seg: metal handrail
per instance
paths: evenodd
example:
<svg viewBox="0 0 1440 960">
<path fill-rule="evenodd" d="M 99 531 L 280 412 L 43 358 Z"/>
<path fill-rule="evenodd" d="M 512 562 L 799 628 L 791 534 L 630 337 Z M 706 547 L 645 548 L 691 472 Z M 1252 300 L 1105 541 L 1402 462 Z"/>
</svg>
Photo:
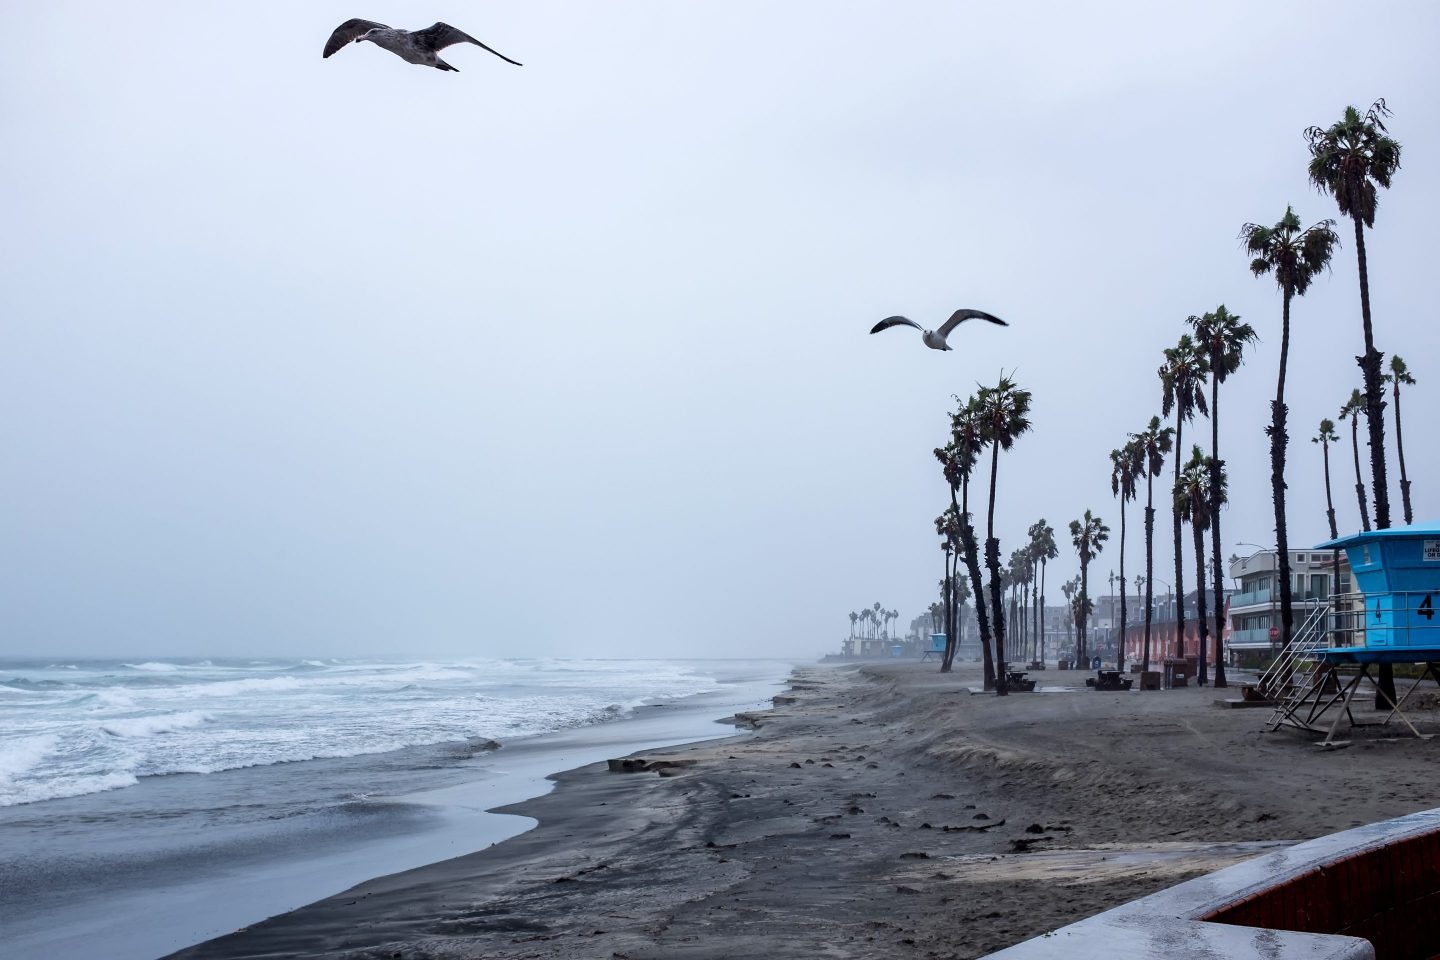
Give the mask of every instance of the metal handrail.
<svg viewBox="0 0 1440 960">
<path fill-rule="evenodd" d="M 1290 644 L 1281 650 L 1279 654 L 1258 680 L 1260 690 L 1270 696 L 1287 684 L 1295 671 L 1296 664 L 1302 659 L 1310 659 L 1317 649 L 1328 644 L 1328 634 L 1323 628 L 1329 604 L 1308 601 L 1304 609 L 1305 615 L 1300 627 L 1292 637 Z"/>
<path fill-rule="evenodd" d="M 1312 678 L 1323 659 L 1315 654 L 1329 645 L 1329 635 L 1325 628 L 1329 604 L 1320 604 L 1311 609 L 1289 645 L 1259 680 L 1261 691 L 1276 701 L 1277 705 L 1268 722 L 1274 730 L 1291 715 L 1295 705 L 1304 699 L 1310 688 Z"/>
</svg>

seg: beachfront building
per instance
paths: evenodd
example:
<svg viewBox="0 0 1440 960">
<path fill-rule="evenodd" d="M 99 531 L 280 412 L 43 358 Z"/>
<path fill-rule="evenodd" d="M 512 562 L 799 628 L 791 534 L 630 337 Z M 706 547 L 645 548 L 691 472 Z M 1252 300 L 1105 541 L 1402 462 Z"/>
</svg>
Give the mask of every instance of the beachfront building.
<svg viewBox="0 0 1440 960">
<path fill-rule="evenodd" d="M 1150 663 L 1154 665 L 1178 656 L 1182 649 L 1179 627 L 1179 604 L 1173 591 L 1154 595 L 1151 626 Z M 1140 663 L 1143 657 L 1144 645 L 1144 608 L 1142 595 L 1140 606 L 1132 612 L 1127 612 L 1126 645 L 1126 666 Z M 1198 592 L 1193 590 L 1185 595 L 1185 618 L 1183 652 L 1188 657 L 1197 656 L 1199 643 Z M 1211 608 L 1213 597 L 1207 585 L 1206 594 L 1208 628 L 1207 661 L 1213 662 L 1213 645 L 1217 624 Z"/>
<path fill-rule="evenodd" d="M 1118 593 L 1092 596 L 1095 607 L 1089 621 L 1090 644 L 1094 655 L 1099 656 L 1107 662 L 1114 662 L 1120 623 L 1121 602 Z M 1133 590 L 1128 588 L 1124 606 L 1127 629 L 1138 620 L 1143 621 L 1144 597 L 1135 595 Z"/>
<path fill-rule="evenodd" d="M 1271 660 L 1280 644 L 1280 595 L 1278 583 L 1278 555 L 1275 549 L 1261 549 L 1246 557 L 1231 556 L 1228 571 L 1233 585 L 1229 598 L 1230 626 L 1228 645 L 1230 662 L 1242 666 L 1255 666 Z M 1331 550 L 1304 549 L 1290 551 L 1292 618 L 1297 630 L 1312 609 L 1325 603 L 1332 594 L 1352 592 L 1349 565 L 1341 551 L 1339 570 L 1339 589 L 1334 585 L 1336 553 Z"/>
</svg>

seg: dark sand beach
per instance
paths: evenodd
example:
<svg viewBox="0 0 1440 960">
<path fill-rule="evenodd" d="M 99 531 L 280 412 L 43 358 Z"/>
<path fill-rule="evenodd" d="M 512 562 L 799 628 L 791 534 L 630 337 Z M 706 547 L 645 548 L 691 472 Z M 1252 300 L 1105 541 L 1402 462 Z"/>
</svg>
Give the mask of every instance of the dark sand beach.
<svg viewBox="0 0 1440 960">
<path fill-rule="evenodd" d="M 971 696 L 980 679 L 975 664 L 941 676 L 932 663 L 802 669 L 771 711 L 753 715 L 754 729 L 732 738 L 642 754 L 646 759 L 685 763 L 659 772 L 612 773 L 599 763 L 560 774 L 555 792 L 504 809 L 538 819 L 538 827 L 486 850 L 362 884 L 342 894 L 173 955 L 186 958 L 323 956 L 365 958 L 470 958 L 977 957 L 1271 847 L 1439 805 L 1440 747 L 1436 741 L 1359 736 L 1349 749 L 1324 752 L 1296 733 L 1265 733 L 1266 710 L 1220 710 L 1211 701 L 1227 692 L 1193 688 L 1156 693 L 1097 693 L 1082 687 L 1085 674 L 1048 672 L 1038 694 Z"/>
</svg>

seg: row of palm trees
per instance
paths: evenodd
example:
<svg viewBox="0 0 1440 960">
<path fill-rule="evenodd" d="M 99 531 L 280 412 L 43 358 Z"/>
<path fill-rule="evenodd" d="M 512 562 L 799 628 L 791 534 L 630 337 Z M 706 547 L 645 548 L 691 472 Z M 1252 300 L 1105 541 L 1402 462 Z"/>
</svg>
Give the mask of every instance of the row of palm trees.
<svg viewBox="0 0 1440 960">
<path fill-rule="evenodd" d="M 1378 201 L 1378 187 L 1388 189 L 1400 164 L 1401 146 L 1388 135 L 1384 120 L 1391 115 L 1383 99 L 1377 101 L 1363 114 L 1353 106 L 1347 107 L 1339 121 L 1328 127 L 1311 126 L 1304 133 L 1311 156 L 1307 172 L 1312 186 L 1334 198 L 1341 214 L 1352 219 L 1359 279 L 1364 354 L 1356 358 L 1362 372 L 1364 409 L 1368 428 L 1375 527 L 1382 530 L 1391 526 L 1385 448 L 1383 355 L 1376 349 L 1370 302 L 1365 230 L 1373 227 Z M 1276 400 L 1272 405 L 1272 494 L 1275 506 L 1281 613 L 1281 643 L 1289 645 L 1293 632 L 1290 589 L 1290 567 L 1285 522 L 1285 410 L 1283 394 L 1291 299 L 1304 294 L 1312 278 L 1328 265 L 1339 239 L 1328 219 L 1302 231 L 1292 209 L 1287 207 L 1286 218 L 1271 229 L 1248 224 L 1241 233 L 1253 258 L 1251 268 L 1257 277 L 1272 273 L 1282 293 L 1282 350 Z M 1393 669 L 1387 663 L 1380 667 L 1376 701 L 1394 697 Z M 1409 523 L 1408 484 L 1401 484 L 1407 500 L 1406 516 Z M 1358 410 L 1350 414 L 1358 423 Z"/>
<path fill-rule="evenodd" d="M 850 636 L 852 640 L 857 637 L 875 639 L 889 635 L 888 624 L 899 617 L 898 611 L 884 609 L 878 601 L 872 608 L 861 608 L 858 613 L 853 611 L 848 615 L 851 625 Z"/>
<path fill-rule="evenodd" d="M 1192 330 L 1166 351 L 1160 368 L 1162 416 L 1174 416 L 1173 426 L 1161 428 L 1158 416 L 1112 455 L 1111 492 L 1121 500 L 1123 589 L 1124 504 L 1138 493 L 1138 477 L 1146 477 L 1146 604 L 1142 670 L 1150 667 L 1153 566 L 1153 478 L 1159 474 L 1165 454 L 1173 451 L 1172 514 L 1175 590 L 1181 601 L 1177 618 L 1179 653 L 1184 654 L 1185 623 L 1182 525 L 1191 525 L 1195 553 L 1199 627 L 1200 683 L 1206 682 L 1208 627 L 1206 612 L 1203 532 L 1211 531 L 1211 587 L 1218 630 L 1224 630 L 1223 581 L 1219 508 L 1225 503 L 1227 479 L 1219 450 L 1219 386 L 1239 368 L 1256 332 L 1222 305 L 1212 312 L 1187 318 Z M 1387 188 L 1399 164 L 1400 148 L 1383 126 L 1389 111 L 1381 99 L 1364 114 L 1348 106 L 1339 122 L 1327 128 L 1311 127 L 1304 132 L 1312 156 L 1308 171 L 1311 184 L 1335 198 L 1342 214 L 1353 219 L 1360 276 L 1365 355 L 1357 359 L 1364 377 L 1364 391 L 1356 390 L 1340 415 L 1351 422 L 1358 497 L 1366 530 L 1370 528 L 1359 467 L 1358 422 L 1362 409 L 1367 417 L 1376 524 L 1381 529 L 1390 526 L 1384 455 L 1383 385 L 1393 384 L 1398 418 L 1399 386 L 1415 382 L 1402 361 L 1394 357 L 1390 376 L 1381 376 L 1381 355 L 1374 346 L 1363 229 L 1373 226 L 1378 186 Z M 1285 490 L 1288 409 L 1285 398 L 1292 304 L 1329 265 L 1339 239 L 1328 219 L 1306 227 L 1290 205 L 1274 225 L 1244 224 L 1240 235 L 1254 276 L 1272 276 L 1281 294 L 1281 341 L 1276 391 L 1269 426 L 1272 498 L 1275 512 L 1282 644 L 1289 644 L 1293 630 Z M 1210 455 L 1194 444 L 1185 458 L 1183 427 L 1198 414 L 1211 419 Z M 1325 420 L 1316 439 L 1325 449 L 1328 516 L 1335 535 L 1333 503 L 1329 499 L 1328 444 L 1337 439 L 1332 421 Z M 1217 639 L 1215 655 L 1216 686 L 1224 686 L 1224 659 Z M 1408 479 L 1401 471 L 1406 522 L 1412 522 Z"/>
<path fill-rule="evenodd" d="M 1256 331 L 1222 304 L 1209 312 L 1188 317 L 1189 330 L 1164 352 L 1160 367 L 1161 413 L 1111 454 L 1111 489 L 1120 502 L 1120 666 L 1124 659 L 1126 503 L 1138 498 L 1141 477 L 1145 482 L 1145 574 L 1135 579 L 1145 590 L 1142 669 L 1149 670 L 1152 641 L 1155 512 L 1153 483 L 1173 455 L 1171 496 L 1174 590 L 1178 597 L 1178 653 L 1186 644 L 1183 527 L 1190 526 L 1197 590 L 1199 682 L 1208 682 L 1209 606 L 1213 606 L 1218 632 L 1214 655 L 1215 685 L 1225 686 L 1223 650 L 1224 610 L 1220 509 L 1227 500 L 1228 477 L 1218 448 L 1220 386 L 1240 368 Z M 964 563 L 983 647 L 986 687 L 1004 693 L 1005 631 L 998 539 L 994 535 L 995 475 L 999 452 L 1028 430 L 1029 395 L 1003 376 L 999 385 L 971 396 L 952 417 L 951 441 L 935 451 L 950 489 L 950 506 L 935 521 L 947 562 L 941 584 L 947 637 L 955 638 L 956 584 Z M 1379 187 L 1388 188 L 1400 161 L 1400 145 L 1388 136 L 1384 121 L 1391 113 L 1381 99 L 1364 113 L 1348 106 L 1337 124 L 1306 129 L 1310 183 L 1335 199 L 1342 215 L 1353 220 L 1360 280 L 1364 356 L 1357 357 L 1364 383 L 1342 410 L 1340 418 L 1351 422 L 1358 497 L 1366 530 L 1370 524 L 1359 466 L 1359 414 L 1364 411 L 1369 439 L 1375 527 L 1390 526 L 1384 441 L 1384 386 L 1393 387 L 1398 445 L 1400 387 L 1416 382 L 1401 359 L 1392 357 L 1389 376 L 1382 374 L 1383 355 L 1376 349 L 1370 307 L 1364 230 L 1373 226 Z M 1281 332 L 1278 374 L 1269 427 L 1272 498 L 1275 512 L 1282 643 L 1289 644 L 1294 630 L 1285 502 L 1288 407 L 1285 400 L 1292 305 L 1329 265 L 1339 239 L 1329 218 L 1307 226 L 1290 205 L 1274 225 L 1246 223 L 1239 233 L 1253 276 L 1272 276 L 1281 295 Z M 1077 584 L 1064 587 L 1077 626 L 1076 659 L 1088 653 L 1089 565 L 1108 539 L 1109 527 L 1089 509 L 1069 526 L 1081 569 Z M 1030 543 L 1012 554 L 1009 575 L 1023 609 L 1036 604 L 1029 633 L 1043 657 L 1043 560 L 1036 527 L 1030 528 Z M 984 561 L 990 572 L 988 604 L 980 573 L 980 555 L 969 506 L 969 482 L 987 444 L 991 449 L 991 474 Z M 1208 455 L 1198 443 L 1185 447 L 1184 428 L 1198 415 L 1208 417 L 1211 429 Z M 1335 534 L 1334 510 L 1329 495 L 1329 444 L 1339 439 L 1327 418 L 1315 440 L 1325 448 L 1328 520 Z M 1405 520 L 1414 522 L 1402 447 L 1398 447 Z M 1204 533 L 1210 532 L 1210 600 L 1207 605 Z M 1041 589 L 1031 591 L 1037 558 L 1041 571 Z M 941 670 L 950 670 L 954 644 L 949 642 Z M 1056 556 L 1050 529 L 1047 558 Z"/>
<path fill-rule="evenodd" d="M 946 562 L 943 581 L 946 648 L 941 665 L 942 673 L 952 669 L 958 638 L 957 619 L 960 602 L 956 587 L 962 563 L 967 574 L 981 640 L 985 688 L 1003 696 L 1008 693 L 1005 671 L 1006 614 L 1001 600 L 1003 590 L 999 540 L 995 535 L 995 502 L 1000 451 L 1011 449 L 1016 440 L 1030 430 L 1031 393 L 1003 373 L 995 386 L 983 386 L 963 402 L 956 397 L 958 408 L 951 416 L 950 438 L 944 446 L 934 450 L 949 488 L 949 507 L 934 521 Z M 990 452 L 989 494 L 986 515 L 986 538 L 983 559 L 989 574 L 988 591 L 980 573 L 981 556 L 969 504 L 970 483 L 987 448 Z"/>
<path fill-rule="evenodd" d="M 1153 416 L 1143 430 L 1128 435 L 1127 443 L 1111 452 L 1111 490 L 1121 503 L 1121 582 L 1120 665 L 1123 669 L 1123 641 L 1128 625 L 1126 621 L 1125 573 L 1126 503 L 1137 498 L 1142 476 L 1146 487 L 1145 530 L 1146 554 L 1144 620 L 1141 670 L 1149 671 L 1152 645 L 1153 597 L 1154 479 L 1163 472 L 1166 455 L 1174 453 L 1171 503 L 1175 593 L 1181 598 L 1177 613 L 1178 655 L 1185 656 L 1185 632 L 1183 527 L 1188 523 L 1193 538 L 1197 592 L 1199 682 L 1208 683 L 1209 621 L 1207 616 L 1204 532 L 1211 532 L 1211 585 L 1217 626 L 1223 636 L 1224 611 L 1219 512 L 1226 500 L 1228 481 L 1219 449 L 1219 387 L 1242 365 L 1245 349 L 1256 340 L 1255 330 L 1222 304 L 1212 311 L 1186 318 L 1191 331 L 1181 335 L 1175 347 L 1165 349 L 1157 374 L 1160 380 L 1162 416 L 1174 416 L 1173 426 L 1162 426 L 1161 416 Z M 1184 426 L 1198 415 L 1208 416 L 1211 424 L 1210 450 L 1208 457 L 1198 444 L 1192 444 L 1188 458 L 1183 444 Z M 1225 686 L 1224 663 L 1217 639 L 1215 662 L 1215 684 Z"/>
<path fill-rule="evenodd" d="M 1405 521 L 1407 525 L 1413 522 L 1409 480 L 1405 468 L 1400 400 L 1400 385 L 1413 385 L 1417 383 L 1404 360 L 1398 355 L 1392 355 L 1390 363 L 1391 372 L 1383 379 L 1393 387 L 1396 444 L 1401 476 L 1400 484 Z M 1361 466 L 1358 438 L 1359 416 L 1365 409 L 1365 397 L 1357 387 L 1339 410 L 1339 419 L 1350 423 L 1357 503 L 1363 531 L 1372 530 Z M 1331 501 L 1328 468 L 1328 444 L 1340 440 L 1335 433 L 1335 423 L 1327 418 L 1322 418 L 1318 435 L 1311 440 L 1324 448 L 1327 497 L 1327 514 L 1332 530 L 1332 538 L 1336 536 L 1333 505 Z"/>
</svg>

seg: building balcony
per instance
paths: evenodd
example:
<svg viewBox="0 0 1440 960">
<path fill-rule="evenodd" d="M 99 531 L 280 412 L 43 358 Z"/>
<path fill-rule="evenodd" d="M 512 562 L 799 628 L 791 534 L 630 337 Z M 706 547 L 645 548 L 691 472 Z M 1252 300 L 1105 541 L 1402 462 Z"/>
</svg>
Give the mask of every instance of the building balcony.
<svg viewBox="0 0 1440 960">
<path fill-rule="evenodd" d="M 1273 591 L 1267 588 L 1242 593 L 1232 594 L 1230 598 L 1231 611 L 1237 608 L 1271 603 Z M 1272 598 L 1278 600 L 1278 595 Z"/>
<path fill-rule="evenodd" d="M 1278 590 L 1267 589 L 1231 594 L 1229 598 L 1232 615 L 1240 609 L 1252 606 L 1274 606 L 1278 608 L 1280 598 Z M 1309 590 L 1297 591 L 1291 594 L 1292 610 L 1304 604 L 1328 600 L 1328 594 Z"/>
<path fill-rule="evenodd" d="M 1269 628 L 1252 628 L 1252 629 L 1233 630 L 1228 644 L 1232 649 L 1239 648 L 1268 648 L 1272 646 L 1272 642 L 1269 637 Z"/>
</svg>

